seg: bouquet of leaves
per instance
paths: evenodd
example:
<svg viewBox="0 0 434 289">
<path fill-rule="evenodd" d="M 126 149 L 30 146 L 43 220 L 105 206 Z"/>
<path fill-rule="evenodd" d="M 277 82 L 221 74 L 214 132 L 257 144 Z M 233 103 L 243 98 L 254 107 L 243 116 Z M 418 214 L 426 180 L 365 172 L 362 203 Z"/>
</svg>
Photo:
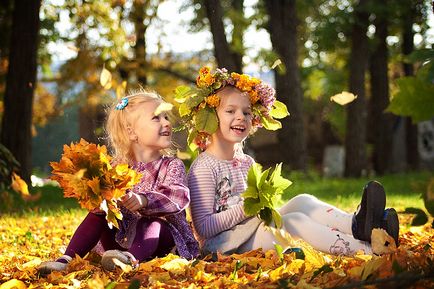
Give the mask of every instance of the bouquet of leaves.
<svg viewBox="0 0 434 289">
<path fill-rule="evenodd" d="M 59 162 L 51 162 L 50 164 L 53 169 L 51 179 L 57 181 L 64 191 L 64 196 L 68 198 L 76 198 L 81 207 L 89 210 L 100 209 L 106 212 L 106 218 L 110 227 L 113 225 L 119 227 L 116 219 L 121 220 L 122 216 L 120 209 L 117 205 L 117 202 L 125 193 L 129 189 L 139 182 L 142 175 L 132 169 L 126 164 L 111 165 L 112 157 L 108 155 L 106 146 L 93 144 L 81 139 L 78 144 L 71 143 L 71 146 L 64 145 L 62 157 Z"/>
<path fill-rule="evenodd" d="M 247 182 L 248 187 L 242 195 L 244 199 L 244 210 L 245 214 L 250 216 L 255 215 L 264 221 L 266 225 L 270 225 L 273 221 L 277 228 L 280 228 L 282 224 L 280 213 L 276 209 L 280 202 L 281 203 L 284 190 L 292 184 L 291 181 L 281 176 L 281 171 L 282 163 L 275 166 L 274 170 L 268 169 L 263 172 L 261 164 L 254 163 L 248 171 Z"/>
</svg>

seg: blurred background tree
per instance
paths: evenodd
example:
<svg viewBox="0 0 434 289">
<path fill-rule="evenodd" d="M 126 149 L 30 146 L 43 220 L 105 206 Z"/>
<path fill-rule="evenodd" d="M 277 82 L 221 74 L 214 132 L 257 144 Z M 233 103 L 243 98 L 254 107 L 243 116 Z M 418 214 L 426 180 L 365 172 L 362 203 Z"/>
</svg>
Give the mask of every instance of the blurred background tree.
<svg viewBox="0 0 434 289">
<path fill-rule="evenodd" d="M 83 138 L 91 142 L 104 143 L 104 107 L 130 90 L 143 86 L 156 90 L 170 101 L 175 87 L 180 84 L 193 84 L 198 69 L 205 64 L 260 76 L 275 85 L 279 99 L 287 104 L 291 115 L 283 121 L 283 129 L 273 134 L 260 130 L 247 146 L 259 162 L 267 164 L 283 161 L 288 168 L 298 170 L 322 167 L 325 149 L 333 144 L 345 148 L 345 176 L 359 176 L 372 172 L 379 174 L 422 167 L 418 149 L 417 115 L 424 114 L 423 120 L 430 120 L 434 115 L 433 106 L 425 105 L 432 90 L 432 61 L 433 19 L 428 17 L 433 5 L 429 0 L 400 1 L 342 0 L 273 1 L 251 0 L 187 0 L 183 1 L 121 0 L 86 1 L 82 0 L 42 1 L 39 12 L 33 9 L 33 18 L 25 16 L 24 27 L 40 38 L 28 37 L 14 31 L 16 11 L 30 13 L 18 0 L 4 0 L 0 5 L 0 94 L 1 142 L 21 164 L 21 173 L 26 179 L 34 168 L 49 172 L 48 162 L 58 160 L 63 144 Z M 330 101 L 330 97 L 343 91 L 350 91 L 358 96 L 352 103 L 342 107 Z M 195 41 L 177 38 L 165 28 L 175 21 L 180 29 L 198 36 Z M 37 58 L 34 70 L 29 61 L 17 54 L 20 50 L 32 51 Z M 397 165 L 396 151 L 405 151 L 404 165 Z M 110 77 L 102 86 L 100 77 L 104 69 Z M 409 107 L 408 102 L 417 99 L 419 103 Z M 37 80 L 32 82 L 30 76 L 37 73 Z M 12 85 L 9 79 L 20 81 Z M 425 54 L 417 56 L 418 50 Z M 178 141 L 183 144 L 182 135 Z"/>
</svg>

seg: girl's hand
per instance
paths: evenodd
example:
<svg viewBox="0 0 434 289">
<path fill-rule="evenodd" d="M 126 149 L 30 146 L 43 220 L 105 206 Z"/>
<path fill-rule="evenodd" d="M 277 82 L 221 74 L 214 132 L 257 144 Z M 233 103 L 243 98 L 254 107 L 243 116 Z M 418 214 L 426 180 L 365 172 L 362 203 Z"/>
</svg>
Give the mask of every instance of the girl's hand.
<svg viewBox="0 0 434 289">
<path fill-rule="evenodd" d="M 136 194 L 132 192 L 128 192 L 128 193 L 124 195 L 121 199 L 122 205 L 129 210 L 133 212 L 137 211 L 147 206 L 147 201 L 146 197 L 140 194 Z"/>
</svg>

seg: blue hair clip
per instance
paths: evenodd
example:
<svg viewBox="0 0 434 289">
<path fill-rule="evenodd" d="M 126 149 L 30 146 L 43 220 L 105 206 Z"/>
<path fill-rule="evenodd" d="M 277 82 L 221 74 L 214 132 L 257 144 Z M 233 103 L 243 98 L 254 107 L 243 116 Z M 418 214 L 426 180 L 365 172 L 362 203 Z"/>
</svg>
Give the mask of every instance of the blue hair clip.
<svg viewBox="0 0 434 289">
<path fill-rule="evenodd" d="M 116 110 L 123 110 L 128 104 L 128 98 L 126 97 L 125 97 L 121 98 L 121 99 L 115 107 Z"/>
</svg>

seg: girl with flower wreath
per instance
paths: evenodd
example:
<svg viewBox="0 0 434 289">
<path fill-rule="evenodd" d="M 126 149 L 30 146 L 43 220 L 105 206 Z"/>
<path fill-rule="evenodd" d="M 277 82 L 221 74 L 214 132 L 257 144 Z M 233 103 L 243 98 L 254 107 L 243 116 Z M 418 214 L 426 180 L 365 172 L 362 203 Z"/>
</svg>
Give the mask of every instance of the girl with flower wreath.
<svg viewBox="0 0 434 289">
<path fill-rule="evenodd" d="M 90 211 L 75 232 L 63 256 L 54 261 L 44 262 L 39 266 L 38 271 L 44 275 L 54 271 L 63 271 L 75 255 L 83 257 L 100 242 L 104 250 L 101 261 L 102 267 L 107 270 L 114 270 L 116 266 L 115 259 L 125 264 L 134 266 L 144 260 L 169 253 L 174 247 L 180 256 L 189 259 L 195 258 L 199 252 L 198 244 L 194 237 L 190 226 L 186 220 L 185 210 L 189 204 L 189 190 L 186 184 L 186 174 L 184 164 L 180 159 L 164 154 L 171 146 L 172 127 L 169 121 L 167 112 L 172 106 L 166 103 L 156 93 L 145 91 L 139 91 L 123 98 L 108 110 L 108 118 L 106 126 L 109 141 L 114 151 L 114 163 L 125 163 L 142 175 L 141 180 L 122 197 L 119 205 L 123 216 L 122 220 L 118 221 L 119 228 L 110 228 L 103 211 L 98 210 Z"/>
<path fill-rule="evenodd" d="M 258 218 L 246 216 L 243 208 L 244 201 L 241 195 L 247 188 L 246 180 L 249 169 L 255 161 L 242 151 L 242 143 L 258 126 L 273 130 L 281 128 L 280 122 L 275 118 L 282 118 L 288 115 L 285 105 L 276 100 L 274 89 L 260 80 L 244 74 L 229 73 L 224 69 L 217 69 L 214 73 L 206 66 L 199 71 L 196 88 L 179 87 L 176 91 L 176 97 L 181 104 L 179 108 L 180 115 L 185 119 L 189 134 L 189 142 L 198 147 L 202 151 L 192 164 L 188 176 L 188 184 L 190 189 L 192 219 L 195 231 L 201 245 L 202 253 L 220 252 L 225 254 L 240 253 L 260 248 L 264 250 L 274 249 L 275 237 Z M 383 228 L 398 245 L 399 224 L 396 212 L 393 208 L 385 209 L 385 193 L 383 187 L 377 182 L 372 181 L 364 187 L 361 203 L 356 213 L 350 214 L 307 194 L 297 195 L 279 209 L 282 219 L 283 228 L 295 239 L 302 239 L 318 250 L 335 255 L 352 255 L 359 251 L 369 254 L 385 252 L 383 247 L 373 248 L 370 243 L 373 228 Z"/>
</svg>

